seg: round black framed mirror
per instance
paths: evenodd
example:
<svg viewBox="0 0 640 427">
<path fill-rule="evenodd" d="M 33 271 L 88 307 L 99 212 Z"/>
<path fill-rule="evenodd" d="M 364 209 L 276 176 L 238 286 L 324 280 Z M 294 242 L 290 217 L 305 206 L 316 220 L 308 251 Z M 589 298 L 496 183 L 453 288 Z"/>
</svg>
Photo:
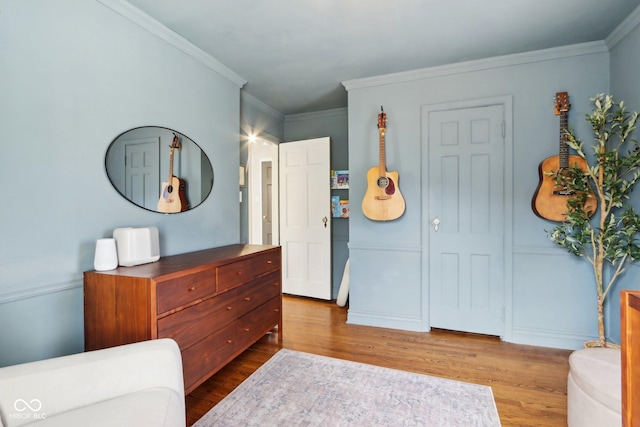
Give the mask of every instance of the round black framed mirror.
<svg viewBox="0 0 640 427">
<path fill-rule="evenodd" d="M 125 199 L 146 210 L 162 213 L 179 213 L 198 207 L 209 195 L 213 186 L 213 171 L 211 163 L 206 154 L 195 142 L 182 133 L 165 127 L 151 126 L 144 126 L 127 130 L 116 137 L 109 146 L 105 158 L 105 167 L 108 178 L 113 186 Z"/>
</svg>

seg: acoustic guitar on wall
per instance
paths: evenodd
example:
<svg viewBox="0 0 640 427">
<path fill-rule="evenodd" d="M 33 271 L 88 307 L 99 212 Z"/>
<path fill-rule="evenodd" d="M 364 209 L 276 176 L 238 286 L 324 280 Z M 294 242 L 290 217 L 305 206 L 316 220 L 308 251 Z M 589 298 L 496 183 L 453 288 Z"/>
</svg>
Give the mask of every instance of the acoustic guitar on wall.
<svg viewBox="0 0 640 427">
<path fill-rule="evenodd" d="M 367 173 L 367 190 L 364 196 L 362 204 L 362 211 L 367 218 L 377 221 L 385 221 L 394 220 L 400 217 L 405 211 L 405 202 L 398 186 L 398 172 L 394 171 L 390 172 L 386 171 L 385 149 L 386 115 L 381 106 L 381 112 L 378 116 L 378 121 L 377 125 L 379 134 L 379 165 L 369 169 Z"/>
<path fill-rule="evenodd" d="M 568 201 L 582 196 L 559 185 L 553 175 L 557 173 L 568 173 L 569 167 L 577 167 L 584 172 L 588 167 L 586 160 L 577 155 L 569 155 L 569 147 L 567 143 L 567 131 L 568 113 L 570 106 L 567 92 L 557 92 L 555 99 L 555 114 L 560 117 L 559 150 L 559 155 L 550 157 L 541 162 L 538 169 L 539 175 L 539 184 L 532 200 L 532 209 L 536 215 L 544 219 L 561 222 L 566 219 L 568 208 Z M 591 216 L 595 213 L 597 206 L 597 201 L 592 193 L 585 196 L 584 210 Z"/>
<path fill-rule="evenodd" d="M 179 138 L 176 133 L 170 146 L 169 169 L 169 173 L 168 180 L 162 182 L 161 188 L 161 192 L 157 207 L 157 211 L 163 213 L 175 213 L 184 211 L 188 209 L 188 204 L 186 194 L 186 181 L 173 175 L 174 150 L 180 149 Z"/>
</svg>

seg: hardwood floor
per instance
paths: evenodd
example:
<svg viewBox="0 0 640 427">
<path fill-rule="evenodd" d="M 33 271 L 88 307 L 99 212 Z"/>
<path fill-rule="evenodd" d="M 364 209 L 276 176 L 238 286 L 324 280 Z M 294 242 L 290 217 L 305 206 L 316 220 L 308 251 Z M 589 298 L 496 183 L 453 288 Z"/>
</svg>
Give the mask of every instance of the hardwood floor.
<svg viewBox="0 0 640 427">
<path fill-rule="evenodd" d="M 491 386 L 503 427 L 518 426 L 541 427 L 566 426 L 566 383 L 570 351 L 505 343 L 494 337 L 439 330 L 423 333 L 411 332 L 346 324 L 347 308 L 338 307 L 335 303 L 285 296 L 283 303 L 283 341 L 279 343 L 277 333 L 267 335 L 187 396 L 187 424 L 190 426 L 257 369 L 282 347 L 310 353 Z"/>
</svg>

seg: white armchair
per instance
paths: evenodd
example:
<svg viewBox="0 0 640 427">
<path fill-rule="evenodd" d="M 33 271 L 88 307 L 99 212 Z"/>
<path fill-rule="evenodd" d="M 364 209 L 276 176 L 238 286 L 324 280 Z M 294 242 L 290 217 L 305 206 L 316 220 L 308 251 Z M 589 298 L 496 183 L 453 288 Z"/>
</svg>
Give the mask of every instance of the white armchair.
<svg viewBox="0 0 640 427">
<path fill-rule="evenodd" d="M 185 426 L 186 420 L 182 362 L 180 351 L 175 341 L 168 339 L 159 339 L 6 367 L 0 369 L 0 427 L 16 427 L 32 423 L 45 426 Z"/>
</svg>

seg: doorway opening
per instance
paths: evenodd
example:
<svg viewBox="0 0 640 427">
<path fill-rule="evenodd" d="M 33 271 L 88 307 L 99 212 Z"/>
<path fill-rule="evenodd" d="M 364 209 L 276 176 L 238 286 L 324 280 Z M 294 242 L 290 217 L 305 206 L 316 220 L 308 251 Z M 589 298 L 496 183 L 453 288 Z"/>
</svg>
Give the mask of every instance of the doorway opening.
<svg viewBox="0 0 640 427">
<path fill-rule="evenodd" d="M 248 243 L 253 244 L 260 244 L 279 245 L 279 215 L 278 202 L 279 198 L 278 187 L 278 146 L 277 142 L 262 138 L 258 138 L 249 144 L 248 151 L 248 163 L 247 167 L 248 173 Z"/>
</svg>

